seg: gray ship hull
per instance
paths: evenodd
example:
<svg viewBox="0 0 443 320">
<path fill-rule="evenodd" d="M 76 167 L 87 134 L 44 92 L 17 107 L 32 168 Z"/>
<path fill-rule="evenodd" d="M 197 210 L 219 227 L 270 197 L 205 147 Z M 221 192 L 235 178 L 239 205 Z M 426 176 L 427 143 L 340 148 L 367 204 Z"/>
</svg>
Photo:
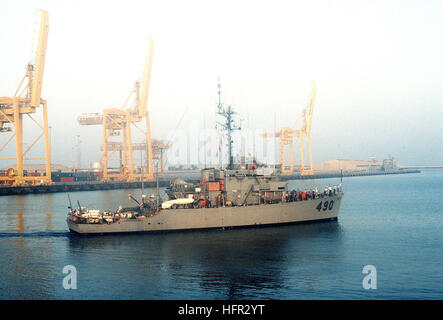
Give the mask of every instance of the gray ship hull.
<svg viewBox="0 0 443 320">
<path fill-rule="evenodd" d="M 343 195 L 342 192 L 332 196 L 327 196 L 323 198 L 283 203 L 255 205 L 211 208 L 189 209 L 166 209 L 161 211 L 154 216 L 142 219 L 123 219 L 117 222 L 109 224 L 81 224 L 73 222 L 69 216 L 67 220 L 68 228 L 73 232 L 81 234 L 99 234 L 145 232 L 182 230 L 241 227 L 295 223 L 300 222 L 311 222 L 323 220 L 333 220 L 337 219 L 340 206 L 340 202 Z"/>
</svg>

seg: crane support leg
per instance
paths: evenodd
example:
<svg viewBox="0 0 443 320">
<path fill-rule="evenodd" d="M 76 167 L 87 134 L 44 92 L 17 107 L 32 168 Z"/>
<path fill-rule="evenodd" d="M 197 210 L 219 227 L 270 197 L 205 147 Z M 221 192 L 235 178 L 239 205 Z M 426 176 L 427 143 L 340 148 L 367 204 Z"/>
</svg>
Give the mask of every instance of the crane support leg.
<svg viewBox="0 0 443 320">
<path fill-rule="evenodd" d="M 43 100 L 43 120 L 44 124 L 43 125 L 44 129 L 45 147 L 45 151 L 46 171 L 46 179 L 48 183 L 51 182 L 51 159 L 50 140 L 48 123 L 47 108 L 47 102 Z"/>
<path fill-rule="evenodd" d="M 19 184 L 23 183 L 23 126 L 23 116 L 19 110 L 19 101 L 15 98 L 13 102 L 14 112 L 14 123 L 16 139 L 16 162 L 17 176 L 15 184 Z"/>
<path fill-rule="evenodd" d="M 126 169 L 128 165 L 127 151 L 128 147 L 127 127 L 127 125 L 129 124 L 124 122 L 122 130 L 123 132 L 123 167 L 120 168 L 120 174 L 126 175 Z M 129 142 L 130 145 L 133 142 Z"/>
<path fill-rule="evenodd" d="M 313 167 L 312 156 L 311 139 L 310 135 L 308 135 L 308 147 L 309 155 L 310 167 L 309 172 L 310 170 L 310 174 L 313 174 Z"/>
<path fill-rule="evenodd" d="M 280 154 L 281 168 L 281 172 L 284 173 L 285 169 L 285 163 L 284 146 L 285 146 L 283 137 L 281 137 L 280 140 Z"/>
<path fill-rule="evenodd" d="M 129 119 L 129 113 L 127 113 L 127 119 L 126 117 L 127 124 L 126 128 L 127 132 L 127 136 L 129 143 L 128 147 L 129 151 L 129 178 L 132 182 L 133 180 L 134 168 L 133 153 L 132 136 L 131 127 L 131 123 Z"/>
<path fill-rule="evenodd" d="M 148 179 L 152 179 L 153 175 L 153 165 L 152 148 L 151 135 L 150 122 L 149 111 L 146 111 L 146 135 L 147 143 L 148 163 Z"/>
<path fill-rule="evenodd" d="M 103 116 L 103 181 L 108 181 L 108 169 L 107 171 L 108 163 L 107 144 L 108 143 L 107 138 L 107 116 L 108 116 L 106 111 L 104 111 Z"/>
<path fill-rule="evenodd" d="M 304 162 L 304 153 L 303 142 L 303 138 L 300 134 L 300 144 L 301 160 L 301 165 L 300 170 L 303 175 L 305 169 Z"/>
</svg>

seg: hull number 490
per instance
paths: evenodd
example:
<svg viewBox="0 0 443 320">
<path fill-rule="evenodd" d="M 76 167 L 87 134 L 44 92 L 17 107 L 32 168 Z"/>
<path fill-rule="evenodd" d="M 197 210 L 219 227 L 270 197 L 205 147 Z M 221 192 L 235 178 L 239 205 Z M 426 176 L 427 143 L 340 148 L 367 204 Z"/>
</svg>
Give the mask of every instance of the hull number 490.
<svg viewBox="0 0 443 320">
<path fill-rule="evenodd" d="M 323 210 L 323 211 L 332 210 L 334 203 L 334 201 L 332 200 L 328 201 L 323 202 L 322 200 L 319 204 L 318 204 L 316 208 L 319 212 Z"/>
</svg>

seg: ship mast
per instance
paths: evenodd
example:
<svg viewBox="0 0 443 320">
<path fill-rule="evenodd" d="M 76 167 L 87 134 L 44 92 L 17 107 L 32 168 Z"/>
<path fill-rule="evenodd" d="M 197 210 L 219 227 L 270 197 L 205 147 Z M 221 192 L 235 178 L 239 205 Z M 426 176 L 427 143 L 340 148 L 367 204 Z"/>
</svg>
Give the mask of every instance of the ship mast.
<svg viewBox="0 0 443 320">
<path fill-rule="evenodd" d="M 240 126 L 235 125 L 233 116 L 237 114 L 230 105 L 226 107 L 224 107 L 221 101 L 221 88 L 220 79 L 218 79 L 218 95 L 219 99 L 217 108 L 218 108 L 217 114 L 225 118 L 225 123 L 217 123 L 222 126 L 223 130 L 227 131 L 228 145 L 228 150 L 229 160 L 228 169 L 232 170 L 234 166 L 233 164 L 232 145 L 233 142 L 232 137 L 232 131 L 237 130 L 241 130 Z"/>
</svg>

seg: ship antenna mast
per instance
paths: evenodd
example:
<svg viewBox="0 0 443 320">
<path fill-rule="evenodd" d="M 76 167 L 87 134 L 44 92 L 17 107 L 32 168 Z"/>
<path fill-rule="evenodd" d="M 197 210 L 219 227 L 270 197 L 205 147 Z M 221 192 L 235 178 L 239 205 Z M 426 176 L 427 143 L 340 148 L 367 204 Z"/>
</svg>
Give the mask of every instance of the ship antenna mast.
<svg viewBox="0 0 443 320">
<path fill-rule="evenodd" d="M 232 136 L 232 131 L 237 130 L 241 130 L 240 126 L 235 125 L 233 116 L 237 114 L 230 105 L 224 107 L 221 101 L 221 90 L 220 77 L 218 80 L 218 95 L 219 99 L 217 108 L 218 108 L 217 114 L 225 118 L 225 123 L 217 123 L 222 126 L 223 130 L 227 131 L 228 145 L 229 160 L 228 169 L 232 170 L 234 166 L 233 167 L 232 144 L 233 143 Z"/>
</svg>

